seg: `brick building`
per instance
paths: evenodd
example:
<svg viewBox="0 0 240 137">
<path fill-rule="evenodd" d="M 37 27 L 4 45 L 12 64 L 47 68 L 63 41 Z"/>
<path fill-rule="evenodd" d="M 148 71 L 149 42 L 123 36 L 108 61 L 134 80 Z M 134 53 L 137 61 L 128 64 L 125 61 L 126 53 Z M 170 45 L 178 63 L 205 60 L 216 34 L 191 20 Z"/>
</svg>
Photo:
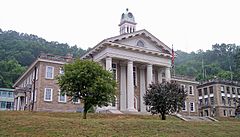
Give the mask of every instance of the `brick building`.
<svg viewBox="0 0 240 137">
<path fill-rule="evenodd" d="M 65 95 L 61 95 L 60 92 L 59 87 L 57 83 L 56 77 L 64 73 L 62 67 L 64 64 L 72 61 L 72 57 L 69 55 L 65 57 L 60 56 L 48 55 L 42 54 L 27 70 L 16 82 L 13 87 L 15 88 L 15 110 L 23 110 L 46 111 L 60 111 L 71 112 L 80 111 L 82 108 L 80 100 L 73 99 L 73 101 L 68 101 L 72 99 Z"/>
<path fill-rule="evenodd" d="M 201 83 L 201 84 L 197 86 L 198 92 L 198 101 L 199 115 L 202 116 L 224 117 L 229 116 L 235 116 L 235 111 L 238 104 L 235 100 L 240 100 L 240 83 L 232 81 L 223 80 L 219 80 L 215 79 L 207 82 Z"/>
</svg>

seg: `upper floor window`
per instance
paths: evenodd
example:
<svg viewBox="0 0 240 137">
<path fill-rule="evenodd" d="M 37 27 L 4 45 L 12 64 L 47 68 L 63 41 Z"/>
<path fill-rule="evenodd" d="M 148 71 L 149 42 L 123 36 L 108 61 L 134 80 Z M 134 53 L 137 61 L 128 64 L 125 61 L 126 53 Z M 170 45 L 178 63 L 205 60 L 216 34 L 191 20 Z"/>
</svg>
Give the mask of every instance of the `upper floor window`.
<svg viewBox="0 0 240 137">
<path fill-rule="evenodd" d="M 221 86 L 221 93 L 225 93 L 224 90 L 224 86 Z"/>
<path fill-rule="evenodd" d="M 194 87 L 190 85 L 189 88 L 189 93 L 190 95 L 194 95 L 193 88 Z"/>
<path fill-rule="evenodd" d="M 211 86 L 210 88 L 209 86 L 209 90 L 210 94 L 213 94 L 213 86 Z"/>
<path fill-rule="evenodd" d="M 204 95 L 208 95 L 208 93 L 207 88 L 204 88 Z"/>
<path fill-rule="evenodd" d="M 185 91 L 185 86 L 186 85 L 182 84 L 180 85 L 183 90 Z"/>
<path fill-rule="evenodd" d="M 240 88 L 237 88 L 237 92 L 239 96 L 240 94 Z"/>
<path fill-rule="evenodd" d="M 53 89 L 51 88 L 45 88 L 44 95 L 44 101 L 52 101 L 52 97 Z"/>
<path fill-rule="evenodd" d="M 229 87 L 225 88 L 227 89 L 227 94 L 230 94 L 230 88 Z"/>
<path fill-rule="evenodd" d="M 50 66 L 46 66 L 46 78 L 49 79 L 53 79 L 54 77 L 54 67 Z"/>
<path fill-rule="evenodd" d="M 232 94 L 235 94 L 236 93 L 235 88 L 236 87 L 232 87 Z"/>
<path fill-rule="evenodd" d="M 59 70 L 59 74 L 64 74 L 64 71 L 62 67 L 60 67 Z"/>
<path fill-rule="evenodd" d="M 202 89 L 198 89 L 198 92 L 199 96 L 202 96 Z"/>
</svg>

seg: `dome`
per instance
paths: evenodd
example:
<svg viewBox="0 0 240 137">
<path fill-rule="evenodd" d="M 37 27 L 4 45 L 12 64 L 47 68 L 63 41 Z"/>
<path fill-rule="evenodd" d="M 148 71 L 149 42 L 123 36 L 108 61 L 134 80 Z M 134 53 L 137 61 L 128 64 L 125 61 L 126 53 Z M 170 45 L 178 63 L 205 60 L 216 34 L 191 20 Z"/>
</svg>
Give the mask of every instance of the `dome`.
<svg viewBox="0 0 240 137">
<path fill-rule="evenodd" d="M 128 10 L 127 8 L 125 13 L 122 13 L 120 24 L 124 23 L 125 22 L 134 23 L 135 25 L 135 20 L 133 14 L 132 13 L 128 11 Z"/>
</svg>

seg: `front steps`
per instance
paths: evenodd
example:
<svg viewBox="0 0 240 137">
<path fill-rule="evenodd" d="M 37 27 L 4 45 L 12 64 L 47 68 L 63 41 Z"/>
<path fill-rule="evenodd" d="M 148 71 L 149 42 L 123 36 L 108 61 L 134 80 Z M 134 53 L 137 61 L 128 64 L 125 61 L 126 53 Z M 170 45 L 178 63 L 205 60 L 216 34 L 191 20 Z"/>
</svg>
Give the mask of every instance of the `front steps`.
<svg viewBox="0 0 240 137">
<path fill-rule="evenodd" d="M 180 114 L 176 114 L 174 115 L 182 120 L 187 121 L 193 121 L 204 122 L 202 121 L 211 122 L 216 122 L 219 121 L 213 118 L 208 116 L 204 117 L 196 116 L 185 116 Z"/>
</svg>

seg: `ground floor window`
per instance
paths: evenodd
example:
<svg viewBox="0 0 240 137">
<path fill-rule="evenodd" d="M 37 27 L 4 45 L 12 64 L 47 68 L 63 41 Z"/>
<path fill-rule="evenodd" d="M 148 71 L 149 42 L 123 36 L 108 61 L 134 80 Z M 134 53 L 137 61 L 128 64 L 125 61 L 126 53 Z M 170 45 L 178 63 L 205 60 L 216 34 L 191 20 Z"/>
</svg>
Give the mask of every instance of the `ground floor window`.
<svg viewBox="0 0 240 137">
<path fill-rule="evenodd" d="M 186 111 L 186 100 L 183 105 L 182 111 Z"/>
<path fill-rule="evenodd" d="M 223 115 L 226 116 L 227 116 L 226 110 L 223 110 Z"/>
<path fill-rule="evenodd" d="M 53 89 L 51 88 L 45 88 L 44 97 L 44 101 L 52 101 L 52 95 Z"/>
<path fill-rule="evenodd" d="M 0 109 L 4 109 L 5 111 L 5 109 L 9 110 L 13 110 L 14 106 L 14 102 L 0 101 Z"/>
<path fill-rule="evenodd" d="M 190 102 L 190 110 L 191 112 L 195 112 L 195 109 L 194 102 Z"/>
</svg>

